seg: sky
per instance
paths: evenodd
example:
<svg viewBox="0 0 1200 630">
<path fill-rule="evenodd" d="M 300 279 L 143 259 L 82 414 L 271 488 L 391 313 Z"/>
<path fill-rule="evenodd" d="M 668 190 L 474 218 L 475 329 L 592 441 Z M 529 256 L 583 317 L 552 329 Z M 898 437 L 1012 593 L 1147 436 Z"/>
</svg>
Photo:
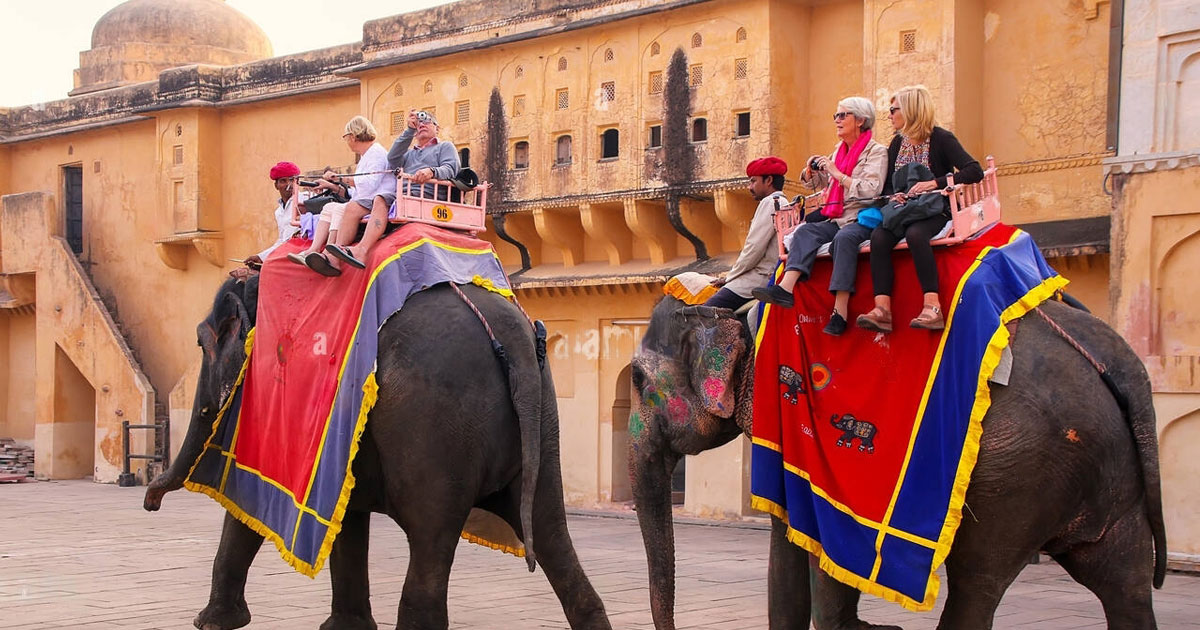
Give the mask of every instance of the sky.
<svg viewBox="0 0 1200 630">
<path fill-rule="evenodd" d="M 0 43 L 0 107 L 22 106 L 65 98 L 73 86 L 73 72 L 79 65 L 79 52 L 90 49 L 91 33 L 96 21 L 107 11 L 120 4 L 121 0 L 0 0 L 0 24 L 5 34 Z M 447 3 L 443 0 L 290 0 L 285 3 L 262 0 L 226 0 L 229 5 L 248 16 L 264 30 L 272 43 L 275 55 L 283 55 L 362 40 L 362 25 L 365 21 Z"/>
</svg>

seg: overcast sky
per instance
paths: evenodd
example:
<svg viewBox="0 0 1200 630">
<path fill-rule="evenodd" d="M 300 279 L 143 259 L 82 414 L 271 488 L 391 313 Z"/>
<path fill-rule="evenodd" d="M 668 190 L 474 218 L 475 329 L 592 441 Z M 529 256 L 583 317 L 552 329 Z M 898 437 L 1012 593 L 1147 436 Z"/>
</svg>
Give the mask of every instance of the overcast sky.
<svg viewBox="0 0 1200 630">
<path fill-rule="evenodd" d="M 20 106 L 65 98 L 73 86 L 72 72 L 79 66 L 79 52 L 90 49 L 91 33 L 98 18 L 123 0 L 0 0 L 0 20 L 4 33 L 0 40 L 0 107 Z M 444 0 L 289 0 L 285 2 L 268 2 L 264 0 L 226 0 L 229 5 L 247 15 L 264 30 L 271 40 L 276 56 L 359 41 L 364 21 L 448 3 Z"/>
</svg>

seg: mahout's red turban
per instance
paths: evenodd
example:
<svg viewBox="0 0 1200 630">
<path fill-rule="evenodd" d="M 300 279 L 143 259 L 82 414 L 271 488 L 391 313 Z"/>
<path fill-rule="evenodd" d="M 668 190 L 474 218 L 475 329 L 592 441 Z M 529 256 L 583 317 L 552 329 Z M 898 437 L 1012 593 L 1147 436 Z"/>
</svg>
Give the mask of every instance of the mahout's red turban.
<svg viewBox="0 0 1200 630">
<path fill-rule="evenodd" d="M 283 178 L 299 176 L 300 172 L 298 166 L 291 162 L 284 161 L 278 163 L 270 169 L 270 179 L 275 180 Z"/>
<path fill-rule="evenodd" d="M 747 176 L 758 176 L 785 175 L 787 171 L 787 165 L 782 159 L 772 156 L 768 156 L 751 161 L 747 166 L 746 170 Z"/>
</svg>

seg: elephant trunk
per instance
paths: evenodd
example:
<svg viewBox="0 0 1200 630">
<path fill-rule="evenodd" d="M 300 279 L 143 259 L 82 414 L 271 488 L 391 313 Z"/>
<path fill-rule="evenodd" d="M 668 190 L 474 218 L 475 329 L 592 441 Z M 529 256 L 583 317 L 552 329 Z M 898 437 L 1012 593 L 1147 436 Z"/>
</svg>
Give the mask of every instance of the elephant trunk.
<svg viewBox="0 0 1200 630">
<path fill-rule="evenodd" d="M 647 555 L 652 616 L 656 630 L 674 630 L 675 572 L 675 563 L 671 493 L 671 474 L 680 456 L 664 447 L 658 452 L 651 452 L 648 444 L 646 450 L 630 449 L 630 468 L 633 493 L 643 540 Z"/>
<path fill-rule="evenodd" d="M 163 496 L 167 493 L 182 488 L 185 480 L 192 467 L 201 455 L 212 430 L 212 419 L 207 417 L 203 409 L 193 408 L 191 420 L 184 440 L 178 453 L 167 470 L 160 474 L 147 486 L 143 506 L 146 511 L 156 511 L 160 508 Z"/>
</svg>

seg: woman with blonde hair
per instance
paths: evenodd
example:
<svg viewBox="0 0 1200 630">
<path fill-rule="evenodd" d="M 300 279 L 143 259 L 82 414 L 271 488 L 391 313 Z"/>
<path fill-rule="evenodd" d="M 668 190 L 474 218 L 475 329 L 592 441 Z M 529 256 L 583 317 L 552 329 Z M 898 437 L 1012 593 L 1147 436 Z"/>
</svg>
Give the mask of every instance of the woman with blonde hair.
<svg viewBox="0 0 1200 630">
<path fill-rule="evenodd" d="M 396 178 L 388 171 L 387 150 L 376 141 L 377 133 L 372 123 L 364 116 L 355 116 L 346 123 L 342 138 L 353 152 L 360 157 L 353 177 L 352 199 L 347 204 L 331 203 L 324 206 L 314 236 L 313 244 L 306 250 L 297 254 L 290 254 L 288 258 L 325 276 L 337 276 L 342 273 L 341 264 L 337 258 L 325 254 L 324 250 L 328 241 L 337 242 L 339 229 L 348 205 L 359 218 L 371 209 L 377 198 L 389 207 L 396 199 Z M 338 182 L 323 180 L 319 183 L 318 190 L 337 190 L 341 177 Z"/>
<path fill-rule="evenodd" d="M 891 98 L 889 116 L 896 133 L 889 147 L 884 194 L 898 203 L 917 195 L 945 188 L 947 184 L 946 175 L 953 173 L 956 184 L 967 184 L 982 181 L 983 171 L 978 162 L 966 152 L 953 133 L 936 125 L 932 95 L 924 85 L 902 87 Z M 938 292 L 938 275 L 930 240 L 943 229 L 950 217 L 947 212 L 906 224 L 903 235 L 908 246 L 924 296 L 922 312 L 910 322 L 910 327 L 941 331 L 945 325 Z M 892 331 L 891 297 L 894 277 L 892 252 L 901 237 L 880 226 L 871 233 L 870 259 L 876 304 L 872 311 L 857 318 L 856 323 L 860 328 L 887 333 Z M 918 182 L 905 192 L 893 191 L 892 177 L 895 172 L 912 163 L 921 164 L 932 172 L 934 179 Z"/>
</svg>

